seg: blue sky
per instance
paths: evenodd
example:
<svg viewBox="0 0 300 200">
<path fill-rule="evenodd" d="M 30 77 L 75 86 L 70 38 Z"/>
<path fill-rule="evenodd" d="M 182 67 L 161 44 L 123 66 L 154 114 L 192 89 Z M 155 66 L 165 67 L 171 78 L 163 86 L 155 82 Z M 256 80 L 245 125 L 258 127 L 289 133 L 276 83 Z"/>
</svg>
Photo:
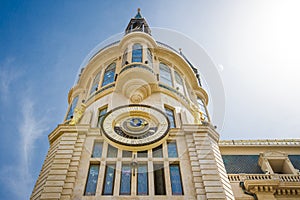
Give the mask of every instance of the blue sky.
<svg viewBox="0 0 300 200">
<path fill-rule="evenodd" d="M 300 127 L 299 123 L 300 81 L 298 77 L 300 64 L 299 48 L 300 44 L 299 13 L 300 5 L 299 1 L 269 1 L 265 0 L 243 1 L 234 0 L 222 1 L 157 1 L 122 0 L 102 1 L 37 1 L 1 0 L 0 6 L 0 120 L 2 129 L 0 137 L 0 154 L 1 158 L 0 169 L 0 194 L 3 199 L 28 199 L 48 149 L 48 134 L 62 121 L 67 109 L 67 96 L 69 89 L 73 86 L 79 67 L 86 56 L 96 45 L 112 35 L 123 32 L 131 17 L 135 16 L 137 7 L 142 8 L 142 14 L 152 27 L 161 27 L 176 30 L 188 36 L 204 47 L 217 65 L 223 84 L 226 100 L 224 125 L 220 133 L 222 139 L 299 138 Z"/>
</svg>

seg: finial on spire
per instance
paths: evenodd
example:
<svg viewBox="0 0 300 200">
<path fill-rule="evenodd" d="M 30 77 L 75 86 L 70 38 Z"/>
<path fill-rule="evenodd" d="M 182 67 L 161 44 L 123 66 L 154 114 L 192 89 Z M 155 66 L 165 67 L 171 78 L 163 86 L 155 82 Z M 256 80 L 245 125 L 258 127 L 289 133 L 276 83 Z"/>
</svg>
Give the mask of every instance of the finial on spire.
<svg viewBox="0 0 300 200">
<path fill-rule="evenodd" d="M 141 19 L 142 17 L 141 12 L 140 14 L 141 9 L 139 7 L 137 10 L 137 13 L 135 17 L 137 19 Z"/>
</svg>

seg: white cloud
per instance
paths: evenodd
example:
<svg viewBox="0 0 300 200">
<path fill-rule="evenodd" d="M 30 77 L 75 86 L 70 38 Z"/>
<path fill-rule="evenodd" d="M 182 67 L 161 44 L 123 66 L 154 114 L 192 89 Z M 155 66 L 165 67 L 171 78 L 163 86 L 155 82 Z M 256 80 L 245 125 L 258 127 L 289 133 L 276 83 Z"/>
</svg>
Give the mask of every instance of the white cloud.
<svg viewBox="0 0 300 200">
<path fill-rule="evenodd" d="M 22 74 L 20 70 L 16 70 L 14 69 L 14 65 L 15 59 L 11 58 L 4 60 L 4 63 L 1 63 L 0 66 L 1 69 L 0 74 L 0 90 L 1 98 L 4 102 L 5 101 L 8 99 L 9 95 L 9 89 L 15 80 L 16 81 Z"/>
<path fill-rule="evenodd" d="M 22 107 L 21 112 L 23 118 L 18 128 L 19 132 L 20 142 L 19 148 L 15 149 L 19 152 L 19 157 L 14 165 L 6 166 L 0 170 L 0 179 L 7 187 L 11 192 L 15 194 L 18 198 L 23 199 L 29 199 L 30 193 L 32 190 L 32 184 L 33 186 L 35 181 L 30 172 L 31 158 L 34 153 L 33 149 L 37 139 L 41 137 L 48 129 L 45 118 L 38 118 L 35 114 L 34 106 L 34 102 L 28 97 L 24 97 L 21 103 Z"/>
</svg>

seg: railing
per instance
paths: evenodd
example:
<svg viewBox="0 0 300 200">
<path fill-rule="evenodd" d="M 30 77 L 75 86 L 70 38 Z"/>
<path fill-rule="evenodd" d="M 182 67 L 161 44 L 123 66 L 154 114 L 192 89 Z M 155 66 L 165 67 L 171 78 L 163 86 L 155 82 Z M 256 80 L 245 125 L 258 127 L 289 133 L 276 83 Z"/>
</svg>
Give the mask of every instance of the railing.
<svg viewBox="0 0 300 200">
<path fill-rule="evenodd" d="M 300 175 L 286 174 L 228 174 L 228 178 L 230 182 L 239 182 L 247 180 L 278 180 L 278 179 L 282 182 L 300 182 Z"/>
<path fill-rule="evenodd" d="M 147 66 L 139 64 L 132 64 L 134 65 L 130 65 L 125 67 L 121 70 L 119 74 L 121 74 L 125 71 L 133 68 L 139 68 L 144 69 L 151 72 L 151 73 L 155 74 L 153 70 Z"/>
<path fill-rule="evenodd" d="M 300 144 L 300 140 L 298 139 L 269 139 L 265 140 L 221 140 L 218 145 L 225 146 L 263 146 L 267 145 L 270 146 L 276 146 L 280 145 L 285 146 L 299 146 Z"/>
<path fill-rule="evenodd" d="M 291 175 L 283 174 L 279 174 L 279 177 L 281 181 L 286 182 L 300 182 L 300 175 Z"/>
</svg>

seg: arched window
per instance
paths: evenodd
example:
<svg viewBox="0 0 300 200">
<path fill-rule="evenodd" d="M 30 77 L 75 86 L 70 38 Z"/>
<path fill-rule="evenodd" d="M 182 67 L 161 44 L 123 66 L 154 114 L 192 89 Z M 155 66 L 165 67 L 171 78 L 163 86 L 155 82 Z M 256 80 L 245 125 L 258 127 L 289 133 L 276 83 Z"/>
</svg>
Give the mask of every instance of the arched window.
<svg viewBox="0 0 300 200">
<path fill-rule="evenodd" d="M 203 115 L 205 121 L 208 121 L 207 110 L 206 112 L 206 107 L 202 99 L 198 97 L 197 96 L 197 100 L 198 106 L 200 110 Z"/>
<path fill-rule="evenodd" d="M 173 86 L 171 72 L 170 68 L 165 64 L 164 63 L 160 63 L 159 65 L 160 71 L 160 80 L 161 82 L 171 86 Z"/>
<path fill-rule="evenodd" d="M 115 71 L 116 67 L 116 63 L 115 62 L 111 64 L 106 68 L 106 69 L 104 73 L 102 84 L 102 87 L 110 83 L 114 82 Z"/>
<path fill-rule="evenodd" d="M 170 124 L 170 128 L 175 128 L 176 127 L 175 123 L 174 110 L 171 109 L 165 106 L 165 112 L 169 120 Z"/>
<path fill-rule="evenodd" d="M 175 77 L 176 89 L 183 94 L 185 94 L 184 91 L 183 81 L 181 77 L 177 71 L 175 71 Z"/>
<path fill-rule="evenodd" d="M 132 50 L 132 62 L 142 62 L 142 56 L 143 52 L 142 49 L 142 45 L 137 43 L 133 45 Z"/>
<path fill-rule="evenodd" d="M 78 102 L 78 98 L 80 97 L 76 96 L 73 100 L 71 105 L 69 109 L 69 111 L 67 115 L 66 120 L 69 120 L 73 118 L 73 114 Z"/>
<path fill-rule="evenodd" d="M 147 52 L 147 56 L 148 64 L 151 68 L 153 66 L 152 53 L 150 49 L 148 47 Z"/>
<path fill-rule="evenodd" d="M 100 80 L 100 71 L 95 77 L 93 81 L 92 86 L 90 91 L 90 95 L 91 94 L 96 91 L 97 91 L 99 82 Z"/>
<path fill-rule="evenodd" d="M 126 48 L 123 55 L 122 60 L 122 66 L 126 65 L 127 64 L 128 50 L 127 48 Z"/>
</svg>

